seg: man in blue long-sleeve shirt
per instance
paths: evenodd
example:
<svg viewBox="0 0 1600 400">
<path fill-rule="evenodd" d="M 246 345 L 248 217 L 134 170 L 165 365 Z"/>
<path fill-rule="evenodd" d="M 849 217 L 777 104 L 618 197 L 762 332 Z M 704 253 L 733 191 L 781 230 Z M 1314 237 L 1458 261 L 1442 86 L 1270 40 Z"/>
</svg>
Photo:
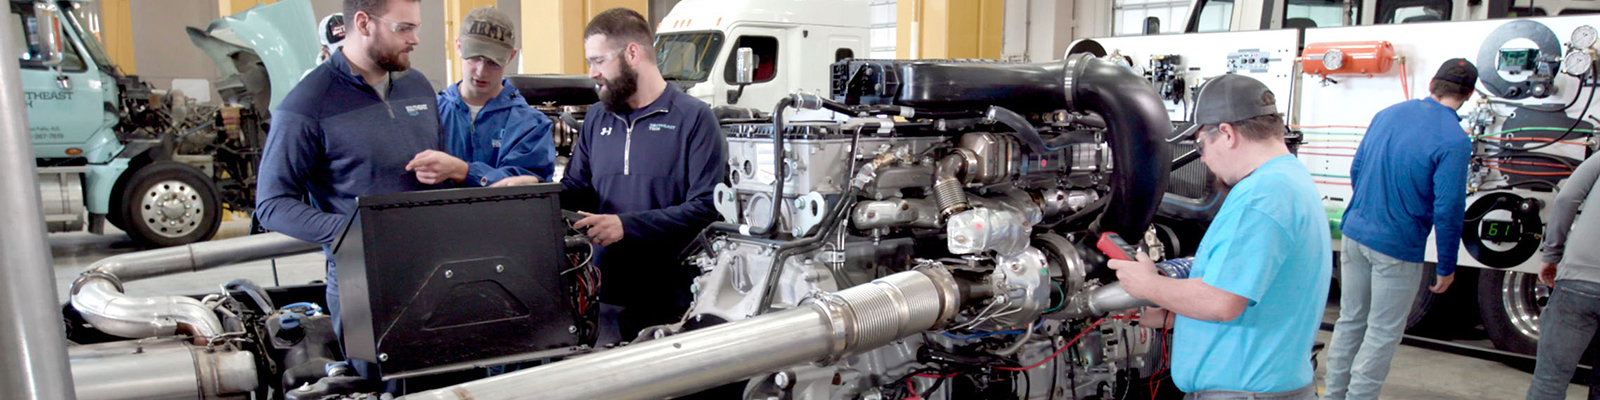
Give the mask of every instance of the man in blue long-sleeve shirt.
<svg viewBox="0 0 1600 400">
<path fill-rule="evenodd" d="M 1343 249 L 1341 256 L 1341 307 L 1329 351 L 1326 384 L 1326 399 L 1376 399 L 1389 370 L 1389 365 L 1424 274 L 1423 262 L 1430 227 L 1437 241 L 1436 281 L 1429 290 L 1442 294 L 1453 280 L 1463 223 L 1467 168 L 1471 151 L 1470 140 L 1460 125 L 1456 110 L 1472 96 L 1478 70 L 1465 59 L 1450 59 L 1442 65 L 1431 82 L 1429 98 L 1406 101 L 1377 113 L 1356 153 L 1351 169 L 1353 195 L 1342 221 Z"/>
<path fill-rule="evenodd" d="M 725 144 L 718 121 L 706 104 L 667 84 L 657 69 L 651 27 L 639 13 L 618 7 L 598 14 L 585 29 L 585 51 L 590 77 L 597 82 L 601 102 L 591 106 L 563 178 L 562 207 L 583 211 L 587 217 L 575 223 L 598 246 L 593 262 L 602 269 L 600 344 L 632 339 L 642 328 L 679 321 L 690 301 L 689 286 L 696 270 L 681 265 L 678 254 L 717 216 L 712 203 L 714 186 L 724 178 Z"/>
<path fill-rule="evenodd" d="M 549 181 L 554 170 L 555 151 L 551 135 L 552 122 L 542 113 L 530 107 L 525 99 L 503 77 L 505 68 L 516 55 L 514 23 L 509 15 L 492 7 L 481 7 L 471 11 L 462 22 L 457 48 L 462 57 L 461 68 L 464 78 L 437 96 L 440 122 L 446 133 L 445 152 L 428 150 L 418 154 L 406 168 L 417 172 L 418 179 L 425 183 L 460 182 L 474 186 L 488 186 L 503 182 L 507 185 Z"/>
<path fill-rule="evenodd" d="M 419 41 L 416 31 L 422 15 L 418 0 L 346 0 L 345 5 L 348 35 L 341 50 L 302 79 L 274 112 L 260 170 L 255 217 L 264 228 L 307 241 L 321 243 L 328 254 L 326 299 L 335 322 L 340 316 L 337 277 L 329 246 L 338 238 L 354 210 L 356 197 L 429 188 L 404 168 L 417 152 L 442 147 L 433 88 L 419 71 L 409 71 L 408 53 Z"/>
</svg>

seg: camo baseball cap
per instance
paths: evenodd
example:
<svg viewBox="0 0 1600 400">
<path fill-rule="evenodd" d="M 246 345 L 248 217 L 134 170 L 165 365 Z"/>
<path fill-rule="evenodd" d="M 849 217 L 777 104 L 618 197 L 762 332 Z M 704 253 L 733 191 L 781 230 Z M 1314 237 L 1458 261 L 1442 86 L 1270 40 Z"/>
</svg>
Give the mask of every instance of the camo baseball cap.
<svg viewBox="0 0 1600 400">
<path fill-rule="evenodd" d="M 515 27 L 512 18 L 502 11 L 492 7 L 479 7 L 469 12 L 463 21 L 459 36 L 462 60 L 477 57 L 483 57 L 501 66 L 508 66 L 515 44 Z"/>
</svg>

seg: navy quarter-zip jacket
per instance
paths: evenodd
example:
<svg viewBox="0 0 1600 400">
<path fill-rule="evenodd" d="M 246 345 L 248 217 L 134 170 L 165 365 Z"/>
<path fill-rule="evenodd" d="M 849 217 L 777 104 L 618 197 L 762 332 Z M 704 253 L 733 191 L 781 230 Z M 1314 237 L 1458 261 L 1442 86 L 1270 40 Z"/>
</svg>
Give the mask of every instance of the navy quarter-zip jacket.
<svg viewBox="0 0 1600 400">
<path fill-rule="evenodd" d="M 338 238 L 354 209 L 356 196 L 436 188 L 419 182 L 413 173 L 404 168 L 419 151 L 442 148 L 443 133 L 439 127 L 435 93 L 426 78 L 418 71 L 392 72 L 386 101 L 379 98 L 374 89 L 352 70 L 341 51 L 310 72 L 286 97 L 274 112 L 260 167 L 255 216 L 264 228 L 307 241 L 321 243 L 328 256 L 327 287 L 330 304 L 337 300 L 338 286 L 329 246 Z"/>
<path fill-rule="evenodd" d="M 718 122 L 708 105 L 669 85 L 661 96 L 649 105 L 622 116 L 611 112 L 601 103 L 591 106 L 563 178 L 563 208 L 618 215 L 624 230 L 624 237 L 613 245 L 596 248 L 594 262 L 603 271 L 602 302 L 624 306 L 669 302 L 687 304 L 688 284 L 693 273 L 680 266 L 679 254 L 717 215 L 713 205 L 713 190 L 725 177 L 725 141 Z"/>
</svg>

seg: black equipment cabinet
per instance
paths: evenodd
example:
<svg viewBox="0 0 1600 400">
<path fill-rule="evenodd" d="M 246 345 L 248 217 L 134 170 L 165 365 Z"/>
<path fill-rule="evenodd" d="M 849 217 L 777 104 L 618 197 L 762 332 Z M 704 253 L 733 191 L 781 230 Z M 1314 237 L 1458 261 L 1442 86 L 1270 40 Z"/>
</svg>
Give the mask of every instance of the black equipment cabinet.
<svg viewBox="0 0 1600 400">
<path fill-rule="evenodd" d="M 577 345 L 573 313 L 560 274 L 566 264 L 562 236 L 566 229 L 559 208 L 560 183 L 510 187 L 436 190 L 359 197 L 353 219 L 335 247 L 346 358 L 377 363 L 385 380 L 472 367 L 482 361 Z"/>
</svg>

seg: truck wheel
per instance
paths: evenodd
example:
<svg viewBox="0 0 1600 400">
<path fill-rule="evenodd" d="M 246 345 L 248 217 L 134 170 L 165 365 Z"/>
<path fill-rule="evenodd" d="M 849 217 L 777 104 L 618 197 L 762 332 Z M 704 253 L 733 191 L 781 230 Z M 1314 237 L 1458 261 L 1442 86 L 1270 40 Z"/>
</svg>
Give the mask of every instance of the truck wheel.
<svg viewBox="0 0 1600 400">
<path fill-rule="evenodd" d="M 1489 337 L 1497 349 L 1534 356 L 1539 336 L 1539 316 L 1550 295 L 1550 289 L 1538 282 L 1536 275 L 1502 270 L 1485 270 L 1480 272 L 1478 287 L 1478 301 L 1481 317 Z"/>
<path fill-rule="evenodd" d="M 220 224 L 220 207 L 217 190 L 214 183 L 196 168 L 176 162 L 163 161 L 153 163 L 138 170 L 131 178 L 124 194 L 124 223 L 130 236 L 137 241 L 161 247 L 182 245 L 210 239 L 216 232 Z"/>
<path fill-rule="evenodd" d="M 1429 289 L 1437 278 L 1433 273 L 1429 272 L 1420 281 L 1420 286 L 1406 321 L 1405 330 L 1409 331 L 1420 322 L 1422 322 L 1434 303 L 1437 296 Z"/>
<path fill-rule="evenodd" d="M 1418 290 L 1417 296 L 1407 320 L 1406 330 L 1407 334 L 1420 334 L 1434 336 L 1459 337 L 1479 324 L 1480 318 L 1477 299 L 1478 295 L 1477 288 L 1478 281 L 1477 268 L 1457 268 L 1454 283 L 1445 293 L 1436 294 L 1427 289 L 1438 279 L 1433 273 L 1435 264 L 1425 263 L 1426 271 Z"/>
</svg>

